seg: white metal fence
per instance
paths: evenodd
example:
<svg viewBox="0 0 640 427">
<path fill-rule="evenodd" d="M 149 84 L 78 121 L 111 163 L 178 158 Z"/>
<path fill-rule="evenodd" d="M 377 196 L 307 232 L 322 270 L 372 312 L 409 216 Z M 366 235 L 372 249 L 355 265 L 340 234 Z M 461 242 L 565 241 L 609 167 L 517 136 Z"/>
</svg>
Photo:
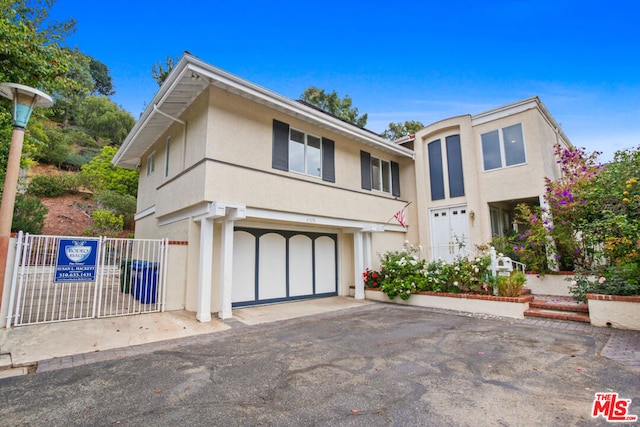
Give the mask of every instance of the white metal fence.
<svg viewBox="0 0 640 427">
<path fill-rule="evenodd" d="M 167 240 L 99 238 L 94 282 L 54 282 L 60 239 L 84 240 L 82 237 L 47 236 L 24 234 L 20 232 L 17 239 L 16 255 L 11 286 L 7 327 L 92 318 L 127 315 L 163 311 L 166 279 Z"/>
</svg>

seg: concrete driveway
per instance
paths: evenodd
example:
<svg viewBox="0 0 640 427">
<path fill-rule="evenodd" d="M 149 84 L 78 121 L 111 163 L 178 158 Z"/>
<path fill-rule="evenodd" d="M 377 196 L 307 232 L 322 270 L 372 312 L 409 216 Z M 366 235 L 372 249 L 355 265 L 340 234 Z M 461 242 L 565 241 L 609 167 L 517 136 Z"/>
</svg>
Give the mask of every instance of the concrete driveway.
<svg viewBox="0 0 640 427">
<path fill-rule="evenodd" d="M 617 392 L 621 398 L 632 399 L 628 414 L 640 415 L 640 372 L 599 355 L 610 334 L 528 326 L 521 323 L 436 312 L 424 309 L 380 304 L 369 304 L 344 310 L 252 326 L 233 321 L 227 331 L 181 340 L 154 352 L 77 367 L 0 380 L 0 424 L 7 425 L 127 425 L 187 426 L 304 425 L 402 426 L 417 425 L 457 426 L 606 425 L 604 418 L 591 419 L 591 411 L 595 392 Z"/>
</svg>

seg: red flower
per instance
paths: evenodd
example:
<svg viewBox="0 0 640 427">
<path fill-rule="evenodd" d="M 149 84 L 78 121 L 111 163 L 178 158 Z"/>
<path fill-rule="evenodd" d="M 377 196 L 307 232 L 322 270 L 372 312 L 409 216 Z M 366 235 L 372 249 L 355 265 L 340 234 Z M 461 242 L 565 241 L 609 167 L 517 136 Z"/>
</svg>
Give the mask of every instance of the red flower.
<svg viewBox="0 0 640 427">
<path fill-rule="evenodd" d="M 377 274 L 375 273 L 373 273 L 372 276 L 373 279 L 377 278 Z"/>
</svg>

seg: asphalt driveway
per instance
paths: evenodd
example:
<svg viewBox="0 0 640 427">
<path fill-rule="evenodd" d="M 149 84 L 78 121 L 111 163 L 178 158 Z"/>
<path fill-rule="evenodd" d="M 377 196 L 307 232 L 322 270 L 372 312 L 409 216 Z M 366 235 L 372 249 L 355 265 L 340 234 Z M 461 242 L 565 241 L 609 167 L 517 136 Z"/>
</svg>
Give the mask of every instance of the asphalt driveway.
<svg viewBox="0 0 640 427">
<path fill-rule="evenodd" d="M 230 331 L 203 336 L 196 341 L 178 341 L 165 350 L 77 367 L 0 380 L 0 425 L 106 425 L 206 426 L 306 425 L 399 426 L 420 425 L 454 426 L 606 425 L 604 418 L 592 419 L 591 412 L 595 392 L 617 392 L 621 398 L 632 399 L 628 413 L 640 415 L 640 372 L 598 355 L 609 335 L 539 328 L 501 320 L 484 319 L 383 304 L 374 304 L 353 309 L 256 326 L 245 326 L 232 322 Z"/>
</svg>

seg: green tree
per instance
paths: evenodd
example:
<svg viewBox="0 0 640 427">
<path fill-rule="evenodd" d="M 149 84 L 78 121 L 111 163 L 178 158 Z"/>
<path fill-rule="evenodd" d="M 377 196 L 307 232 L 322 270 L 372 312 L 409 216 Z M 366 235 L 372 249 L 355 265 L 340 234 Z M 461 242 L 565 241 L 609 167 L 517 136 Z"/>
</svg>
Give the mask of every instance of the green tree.
<svg viewBox="0 0 640 427">
<path fill-rule="evenodd" d="M 83 128 L 93 135 L 103 140 L 102 143 L 112 143 L 119 146 L 124 140 L 135 123 L 135 119 L 126 111 L 107 98 L 98 96 L 88 96 L 78 105 L 76 120 L 77 125 Z"/>
<path fill-rule="evenodd" d="M 335 90 L 330 93 L 325 92 L 325 90 L 310 86 L 304 92 L 301 96 L 302 101 L 306 102 L 319 108 L 324 111 L 334 115 L 348 122 L 356 125 L 360 127 L 366 126 L 368 115 L 366 114 L 359 115 L 358 108 L 352 106 L 352 100 L 347 94 L 341 99 Z"/>
<path fill-rule="evenodd" d="M 164 64 L 160 61 L 152 66 L 152 75 L 153 79 L 157 82 L 158 86 L 162 86 L 162 85 L 168 76 L 175 67 L 179 59 L 166 56 Z"/>
<path fill-rule="evenodd" d="M 107 146 L 102 149 L 101 154 L 90 161 L 89 163 L 82 166 L 82 174 L 88 187 L 93 191 L 97 193 L 106 190 L 110 190 L 122 194 L 128 194 L 136 197 L 138 182 L 138 171 L 125 169 L 114 166 L 111 161 L 117 151 L 117 147 Z"/>
<path fill-rule="evenodd" d="M 94 83 L 94 92 L 106 96 L 110 96 L 115 94 L 112 78 L 110 75 L 108 67 L 103 63 L 94 58 L 90 58 L 89 70 Z"/>
<path fill-rule="evenodd" d="M 0 21 L 0 39 L 2 43 L 0 51 L 0 81 L 13 82 L 39 88 L 49 93 L 53 93 L 65 87 L 70 88 L 77 87 L 78 83 L 67 73 L 73 68 L 73 60 L 72 51 L 62 46 L 67 36 L 75 30 L 76 22 L 71 19 L 61 22 L 48 20 L 49 11 L 55 0 L 0 0 L 3 12 L 3 17 Z"/>
<path fill-rule="evenodd" d="M 424 128 L 424 124 L 418 121 L 406 121 L 403 123 L 395 123 L 393 122 L 389 123 L 388 128 L 380 135 L 385 139 L 392 141 L 408 135 L 414 134 L 421 129 Z"/>
<path fill-rule="evenodd" d="M 0 20 L 0 81 L 17 83 L 41 89 L 57 100 L 68 100 L 73 94 L 86 92 L 83 61 L 79 53 L 64 47 L 65 38 L 74 31 L 76 22 L 71 19 L 62 22 L 49 20 L 49 11 L 55 0 L 0 0 L 3 16 Z M 2 101 L 0 107 L 0 184 L 4 179 L 4 173 L 6 169 L 6 158 L 11 132 L 11 103 Z M 34 131 L 35 137 L 29 131 L 43 121 L 46 110 L 36 109 L 30 121 L 23 152 L 27 154 L 36 152 L 44 144 L 43 132 Z"/>
</svg>

